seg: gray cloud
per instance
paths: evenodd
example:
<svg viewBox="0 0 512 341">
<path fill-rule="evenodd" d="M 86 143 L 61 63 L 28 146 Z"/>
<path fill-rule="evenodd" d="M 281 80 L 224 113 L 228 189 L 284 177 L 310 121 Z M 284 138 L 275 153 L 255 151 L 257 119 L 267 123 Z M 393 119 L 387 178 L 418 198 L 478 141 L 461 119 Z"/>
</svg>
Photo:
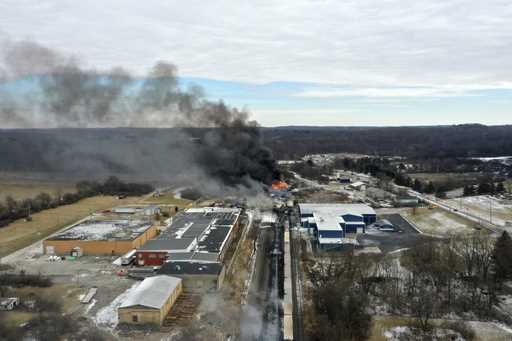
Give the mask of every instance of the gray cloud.
<svg viewBox="0 0 512 341">
<path fill-rule="evenodd" d="M 494 0 L 476 2 L 468 0 L 422 0 L 406 2 L 399 0 L 382 1 L 376 0 L 356 1 L 299 1 L 295 0 L 242 2 L 233 0 L 217 1 L 170 1 L 148 4 L 135 1 L 113 1 L 106 5 L 98 0 L 82 3 L 53 0 L 46 2 L 5 0 L 0 5 L 2 28 L 15 37 L 32 37 L 52 47 L 83 55 L 85 59 L 104 68 L 122 64 L 132 71 L 143 73 L 147 66 L 155 62 L 155 56 L 176 61 L 184 74 L 210 78 L 265 82 L 277 80 L 329 82 L 365 86 L 398 84 L 405 85 L 429 85 L 471 83 L 476 84 L 489 84 L 506 82 L 512 80 L 512 32 L 509 19 L 512 14 L 510 1 Z"/>
</svg>

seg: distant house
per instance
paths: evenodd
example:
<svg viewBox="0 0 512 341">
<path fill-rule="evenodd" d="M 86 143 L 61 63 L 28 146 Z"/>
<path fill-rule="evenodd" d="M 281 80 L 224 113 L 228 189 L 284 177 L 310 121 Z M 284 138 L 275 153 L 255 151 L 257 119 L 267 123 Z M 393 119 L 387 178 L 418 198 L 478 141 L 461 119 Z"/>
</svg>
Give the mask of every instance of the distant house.
<svg viewBox="0 0 512 341">
<path fill-rule="evenodd" d="M 19 298 L 17 297 L 12 297 L 4 298 L 0 297 L 0 310 L 5 311 L 10 311 L 15 309 L 19 304 Z"/>
<path fill-rule="evenodd" d="M 351 183 L 348 187 L 354 190 L 362 191 L 366 189 L 366 184 L 364 182 L 358 181 L 357 182 Z"/>
<path fill-rule="evenodd" d="M 135 324 L 148 324 L 161 325 L 163 321 L 182 292 L 182 280 L 179 278 L 163 275 L 146 278 L 122 303 L 118 309 L 118 317 L 120 323 Z"/>
<path fill-rule="evenodd" d="M 415 207 L 419 205 L 419 200 L 417 197 L 411 196 L 400 196 L 395 199 L 395 206 L 400 207 Z"/>
</svg>

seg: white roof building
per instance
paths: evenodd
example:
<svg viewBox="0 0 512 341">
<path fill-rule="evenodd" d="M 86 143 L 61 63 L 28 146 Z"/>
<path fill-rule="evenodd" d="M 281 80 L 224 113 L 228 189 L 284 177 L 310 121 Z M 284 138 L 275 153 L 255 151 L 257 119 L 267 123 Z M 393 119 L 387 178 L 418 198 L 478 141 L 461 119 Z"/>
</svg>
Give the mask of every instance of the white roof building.
<svg viewBox="0 0 512 341">
<path fill-rule="evenodd" d="M 300 203 L 299 207 L 301 214 L 312 214 L 316 213 L 322 215 L 322 216 L 335 214 L 338 215 L 352 214 L 365 215 L 375 215 L 376 213 L 373 208 L 367 205 L 361 204 L 350 204 L 328 203 Z"/>
<path fill-rule="evenodd" d="M 166 303 L 172 294 L 180 284 L 182 280 L 179 278 L 166 275 L 160 275 L 152 277 L 144 279 L 140 285 L 125 299 L 119 308 L 124 308 L 136 306 L 141 306 L 159 309 Z"/>
<path fill-rule="evenodd" d="M 361 204 L 312 204 L 307 203 L 303 204 L 299 204 L 302 226 L 315 229 L 317 233 L 318 242 L 321 247 L 328 248 L 332 245 L 343 245 L 348 244 L 357 245 L 355 238 L 349 238 L 349 236 L 365 231 L 365 227 L 376 221 L 376 212 L 369 206 Z"/>
</svg>

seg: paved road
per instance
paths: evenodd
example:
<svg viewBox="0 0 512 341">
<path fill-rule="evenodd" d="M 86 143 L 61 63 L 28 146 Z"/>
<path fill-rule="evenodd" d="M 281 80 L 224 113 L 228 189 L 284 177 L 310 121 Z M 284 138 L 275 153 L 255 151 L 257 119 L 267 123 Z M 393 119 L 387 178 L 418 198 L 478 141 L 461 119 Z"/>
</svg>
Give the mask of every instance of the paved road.
<svg viewBox="0 0 512 341">
<path fill-rule="evenodd" d="M 420 200 L 425 202 L 429 204 L 435 205 L 442 209 L 443 209 L 480 225 L 494 233 L 498 233 L 503 230 L 503 228 L 484 220 L 480 217 L 471 214 L 467 212 L 462 212 L 438 200 L 434 197 L 430 197 L 417 192 L 416 191 L 408 190 L 408 194 L 416 197 Z"/>
</svg>

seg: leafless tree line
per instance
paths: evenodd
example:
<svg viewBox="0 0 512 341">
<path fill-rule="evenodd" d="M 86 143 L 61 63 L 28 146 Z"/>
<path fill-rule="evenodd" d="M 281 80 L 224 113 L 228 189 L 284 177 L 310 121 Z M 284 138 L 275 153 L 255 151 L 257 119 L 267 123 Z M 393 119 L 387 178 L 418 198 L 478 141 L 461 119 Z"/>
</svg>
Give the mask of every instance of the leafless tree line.
<svg viewBox="0 0 512 341">
<path fill-rule="evenodd" d="M 310 285 L 310 298 L 312 303 L 309 324 L 306 329 L 311 332 L 310 336 L 311 340 L 320 340 L 330 336 L 343 335 L 343 340 L 362 340 L 366 338 L 371 324 L 371 316 L 368 312 L 412 317 L 415 322 L 414 327 L 423 332 L 428 332 L 433 330 L 432 319 L 450 316 L 463 320 L 486 319 L 500 319 L 498 298 L 504 282 L 512 277 L 512 240 L 506 232 L 497 240 L 485 232 L 478 232 L 473 234 L 455 237 L 445 240 L 430 240 L 406 251 L 399 256 L 355 255 L 351 252 L 309 261 L 306 270 Z M 322 332 L 317 327 L 324 324 Z"/>
</svg>

